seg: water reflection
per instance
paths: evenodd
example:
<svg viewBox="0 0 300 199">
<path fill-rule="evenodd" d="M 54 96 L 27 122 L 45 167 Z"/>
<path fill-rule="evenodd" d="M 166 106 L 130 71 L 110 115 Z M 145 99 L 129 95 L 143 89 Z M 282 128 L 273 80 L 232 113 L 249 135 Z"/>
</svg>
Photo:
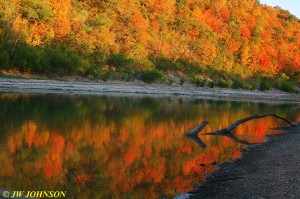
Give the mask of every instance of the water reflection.
<svg viewBox="0 0 300 199">
<path fill-rule="evenodd" d="M 183 194 L 192 189 L 193 185 L 203 179 L 206 173 L 216 169 L 216 164 L 238 158 L 240 154 L 240 148 L 246 144 L 264 141 L 266 134 L 278 133 L 267 128 L 276 127 L 284 123 L 273 118 L 266 118 L 248 122 L 239 126 L 233 133 L 234 137 L 202 135 L 200 138 L 207 147 L 202 148 L 196 143 L 184 136 L 184 132 L 188 131 L 205 119 L 211 122 L 202 133 L 211 132 L 226 127 L 238 119 L 254 114 L 273 112 L 292 121 L 300 119 L 299 106 L 294 104 L 282 105 L 274 105 L 258 103 L 203 100 L 180 100 L 176 98 L 155 98 L 141 97 L 137 98 L 123 97 L 114 97 L 41 95 L 0 94 L 0 131 L 1 135 L 0 146 L 0 189 L 19 190 L 66 190 L 69 198 L 149 198 L 172 197 L 178 194 Z"/>
</svg>

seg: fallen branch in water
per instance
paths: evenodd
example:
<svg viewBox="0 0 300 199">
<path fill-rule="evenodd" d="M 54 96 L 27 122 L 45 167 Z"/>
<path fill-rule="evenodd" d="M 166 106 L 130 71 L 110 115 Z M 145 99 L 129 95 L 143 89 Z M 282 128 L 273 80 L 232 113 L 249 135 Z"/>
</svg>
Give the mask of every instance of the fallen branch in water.
<svg viewBox="0 0 300 199">
<path fill-rule="evenodd" d="M 226 128 L 212 132 L 206 133 L 200 135 L 221 135 L 226 136 L 232 139 L 237 142 L 244 144 L 256 144 L 254 143 L 250 143 L 239 139 L 231 133 L 231 131 L 241 124 L 246 122 L 250 120 L 257 119 L 265 117 L 272 116 L 279 119 L 284 121 L 294 127 L 297 126 L 288 120 L 277 115 L 272 113 L 267 113 L 269 114 L 255 115 L 254 115 L 238 120 Z M 188 137 L 194 141 L 203 148 L 207 147 L 205 143 L 198 137 L 199 132 L 207 126 L 208 122 L 209 121 L 203 121 L 200 125 L 190 131 L 184 134 Z"/>
<path fill-rule="evenodd" d="M 205 148 L 208 146 L 198 137 L 198 133 L 208 124 L 208 121 L 203 121 L 201 124 L 187 133 L 185 135 L 191 139 L 199 145 L 200 147 Z"/>
<path fill-rule="evenodd" d="M 265 117 L 272 116 L 279 119 L 284 121 L 294 127 L 297 126 L 288 120 L 277 115 L 272 113 L 268 113 L 268 114 L 257 115 L 253 115 L 239 120 L 234 123 L 226 128 L 213 132 L 202 134 L 203 135 L 218 135 L 227 134 L 231 132 L 234 129 L 241 124 L 246 122 L 250 120 L 257 119 Z"/>
<path fill-rule="evenodd" d="M 185 134 L 187 136 L 191 136 L 198 135 L 199 132 L 204 128 L 205 128 L 205 126 L 210 122 L 206 121 L 203 121 L 200 125 L 190 131 Z"/>
</svg>

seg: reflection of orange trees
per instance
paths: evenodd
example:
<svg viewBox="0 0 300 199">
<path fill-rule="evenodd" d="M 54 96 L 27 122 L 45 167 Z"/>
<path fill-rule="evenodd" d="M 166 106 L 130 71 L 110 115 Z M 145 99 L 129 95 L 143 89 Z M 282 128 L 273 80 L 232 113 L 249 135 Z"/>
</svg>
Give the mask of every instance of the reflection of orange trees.
<svg viewBox="0 0 300 199">
<path fill-rule="evenodd" d="M 30 149 L 34 147 L 47 147 L 47 151 L 37 164 L 33 165 L 32 164 L 33 168 L 28 167 L 28 173 L 32 169 L 39 170 L 43 169 L 46 178 L 51 178 L 57 175 L 62 174 L 63 155 L 64 149 L 64 138 L 56 132 L 51 131 L 42 132 L 38 131 L 36 122 L 30 121 L 25 123 L 24 123 L 20 130 L 13 132 L 11 136 L 8 138 L 7 147 L 9 154 L 13 155 L 23 148 L 28 148 Z M 13 164 L 8 164 L 10 173 L 17 173 L 11 171 L 14 171 Z M 27 162 L 22 162 L 25 164 Z M 12 162 L 14 161 L 10 159 Z"/>
<path fill-rule="evenodd" d="M 8 137 L 8 142 L 7 146 L 10 153 L 15 153 L 16 149 L 21 148 L 22 148 L 23 144 L 26 144 L 30 149 L 33 145 L 36 146 L 45 146 L 48 139 L 49 133 L 45 133 L 41 134 L 40 132 L 37 132 L 37 125 L 36 123 L 32 121 L 27 121 L 29 122 L 24 123 L 20 130 L 18 129 L 12 133 L 10 137 Z"/>
<path fill-rule="evenodd" d="M 59 174 L 63 175 L 62 168 L 63 160 L 64 142 L 64 138 L 60 135 L 54 132 L 50 132 L 49 141 L 49 148 L 46 155 L 44 162 L 44 174 L 46 178 L 51 178 Z"/>
<path fill-rule="evenodd" d="M 252 142 L 263 142 L 265 139 L 266 134 L 275 134 L 279 132 L 269 130 L 269 128 L 275 127 L 281 124 L 281 125 L 285 124 L 281 121 L 278 121 L 278 119 L 273 119 L 275 118 L 267 117 L 269 118 L 260 119 L 252 121 L 250 121 L 239 126 L 237 128 L 235 132 L 236 132 L 236 134 L 241 136 L 247 132 L 247 134 L 253 136 L 252 139 L 255 139 Z M 249 142 L 250 142 L 252 141 L 250 139 Z"/>
<path fill-rule="evenodd" d="M 204 118 L 212 122 L 206 127 L 206 131 L 221 129 L 229 125 L 236 120 L 250 115 L 248 109 L 233 109 L 226 103 L 219 108 L 218 112 L 211 111 L 211 104 L 198 105 L 199 117 L 184 118 L 175 117 L 182 113 L 176 109 L 176 116 L 160 119 L 152 115 L 150 109 L 135 110 L 120 119 L 116 116 L 112 117 L 108 112 L 116 110 L 115 105 L 106 106 L 101 103 L 101 113 L 93 121 L 89 116 L 90 112 L 85 110 L 87 115 L 81 115 L 80 125 L 69 123 L 66 131 L 60 126 L 55 127 L 56 131 L 52 128 L 46 127 L 34 120 L 30 120 L 11 131 L 5 144 L 6 150 L 0 152 L 0 160 L 8 160 L 11 164 L 0 163 L 3 168 L 0 172 L 0 176 L 9 176 L 15 179 L 20 179 L 25 172 L 31 177 L 31 184 L 24 184 L 22 188 L 28 188 L 42 182 L 34 180 L 36 176 L 43 176 L 43 187 L 63 185 L 74 188 L 74 184 L 88 194 L 96 194 L 102 197 L 109 197 L 113 195 L 123 197 L 136 195 L 140 197 L 144 195 L 155 198 L 161 195 L 172 196 L 177 192 L 185 192 L 191 189 L 191 185 L 203 179 L 206 173 L 217 168 L 210 163 L 220 163 L 240 157 L 240 152 L 237 148 L 243 146 L 233 141 L 229 138 L 220 136 L 199 136 L 209 147 L 203 150 L 197 145 L 184 137 L 184 133 L 196 126 Z M 234 133 L 243 140 L 246 134 L 257 139 L 263 138 L 268 128 L 279 124 L 275 118 L 264 118 L 263 120 L 251 121 L 238 127 Z M 39 151 L 38 156 L 33 161 L 20 155 L 20 150 L 31 155 Z M 168 106 L 165 110 L 167 114 L 172 115 L 172 106 Z M 74 123 L 78 121 L 75 116 Z M 21 166 L 15 164 L 22 162 Z M 203 163 L 207 166 L 199 166 Z M 83 106 L 78 102 L 79 107 Z"/>
</svg>

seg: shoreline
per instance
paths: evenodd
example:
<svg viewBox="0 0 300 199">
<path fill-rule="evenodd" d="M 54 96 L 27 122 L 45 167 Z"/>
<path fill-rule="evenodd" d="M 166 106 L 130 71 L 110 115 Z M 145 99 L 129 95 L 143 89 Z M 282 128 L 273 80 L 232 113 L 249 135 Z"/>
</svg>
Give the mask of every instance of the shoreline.
<svg viewBox="0 0 300 199">
<path fill-rule="evenodd" d="M 47 79 L 42 80 L 30 79 L 4 78 L 0 78 L 0 92 L 8 92 L 10 93 L 14 92 L 19 93 L 23 92 L 34 93 L 72 94 L 91 95 L 116 95 L 116 94 L 133 96 L 131 95 L 160 96 L 175 96 L 196 98 L 203 99 L 209 98 L 218 99 L 249 101 L 257 101 L 280 102 L 300 103 L 300 94 L 292 93 L 288 93 L 273 89 L 269 91 L 262 92 L 257 90 L 251 91 L 239 89 L 210 88 L 208 87 L 199 87 L 187 84 L 188 85 L 178 85 L 156 84 L 148 84 L 141 82 L 133 82 L 111 81 L 107 82 L 101 81 L 97 82 L 93 81 L 51 80 Z"/>
<path fill-rule="evenodd" d="M 235 198 L 300 198 L 300 187 L 299 189 L 300 175 L 299 169 L 300 161 L 300 145 L 298 144 L 300 141 L 300 123 L 298 120 L 298 126 L 294 127 L 290 126 L 281 128 L 282 133 L 277 135 L 269 136 L 267 142 L 245 148 L 242 157 L 236 160 L 220 165 L 218 170 L 211 172 L 203 182 L 196 186 L 194 190 L 190 194 L 190 198 L 228 199 Z"/>
</svg>

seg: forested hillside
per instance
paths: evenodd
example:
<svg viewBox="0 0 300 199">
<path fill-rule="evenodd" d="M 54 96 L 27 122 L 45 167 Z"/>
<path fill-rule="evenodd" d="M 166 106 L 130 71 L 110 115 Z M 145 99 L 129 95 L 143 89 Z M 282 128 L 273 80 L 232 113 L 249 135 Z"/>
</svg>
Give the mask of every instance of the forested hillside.
<svg viewBox="0 0 300 199">
<path fill-rule="evenodd" d="M 176 71 L 182 78 L 189 78 L 201 85 L 201 80 L 210 80 L 221 74 L 225 80 L 227 74 L 243 78 L 252 78 L 258 75 L 262 77 L 277 77 L 286 80 L 297 77 L 300 70 L 300 20 L 284 10 L 263 5 L 256 0 L 99 0 L 1 0 L 0 5 L 1 17 L 0 26 L 0 64 L 2 69 L 17 68 L 22 71 L 68 73 L 79 73 L 96 77 L 107 78 L 116 77 L 115 73 L 122 72 L 127 80 L 134 76 L 141 77 L 149 82 L 162 77 L 162 72 L 167 73 Z M 140 71 L 138 76 L 135 71 Z"/>
</svg>

